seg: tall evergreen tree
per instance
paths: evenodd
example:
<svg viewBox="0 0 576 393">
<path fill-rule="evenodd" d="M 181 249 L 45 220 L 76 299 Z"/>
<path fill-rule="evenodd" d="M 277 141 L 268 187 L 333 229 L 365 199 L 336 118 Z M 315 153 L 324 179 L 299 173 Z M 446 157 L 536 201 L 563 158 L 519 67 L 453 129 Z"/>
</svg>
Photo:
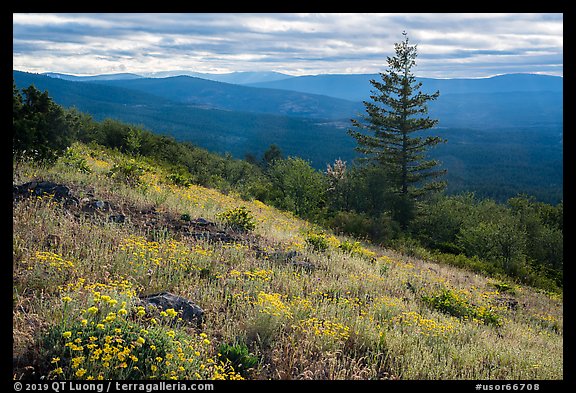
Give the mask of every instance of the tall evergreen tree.
<svg viewBox="0 0 576 393">
<path fill-rule="evenodd" d="M 443 141 L 439 136 L 415 136 L 414 134 L 434 127 L 439 121 L 424 117 L 428 110 L 427 103 L 438 98 L 439 90 L 433 94 L 426 94 L 420 91 L 422 83 L 417 81 L 411 70 L 416 66 L 417 49 L 416 45 L 410 45 L 407 35 L 404 31 L 404 41 L 395 45 L 395 57 L 387 57 L 388 71 L 380 74 L 382 81 L 370 80 L 373 88 L 371 97 L 372 101 L 363 101 L 367 112 L 360 120 L 352 120 L 353 129 L 348 131 L 357 141 L 356 150 L 364 155 L 359 160 L 383 168 L 383 174 L 389 179 L 387 183 L 396 197 L 391 207 L 397 220 L 405 229 L 415 213 L 415 201 L 434 190 L 439 190 L 445 188 L 445 182 L 431 180 L 444 174 L 445 170 L 436 169 L 440 162 L 425 158 L 425 150 Z"/>
</svg>

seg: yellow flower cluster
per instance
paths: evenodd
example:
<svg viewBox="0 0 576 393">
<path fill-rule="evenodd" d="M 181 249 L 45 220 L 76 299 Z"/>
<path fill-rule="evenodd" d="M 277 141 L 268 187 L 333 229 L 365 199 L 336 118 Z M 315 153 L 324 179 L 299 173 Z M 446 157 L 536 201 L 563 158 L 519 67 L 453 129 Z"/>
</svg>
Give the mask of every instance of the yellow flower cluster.
<svg viewBox="0 0 576 393">
<path fill-rule="evenodd" d="M 256 208 L 261 209 L 269 209 L 269 207 L 265 204 L 262 202 L 258 200 L 253 200 L 252 203 Z"/>
<path fill-rule="evenodd" d="M 305 312 L 309 312 L 313 310 L 314 308 L 313 304 L 311 300 L 307 298 L 299 296 L 296 296 L 291 299 L 289 303 L 291 309 L 298 310 Z"/>
<path fill-rule="evenodd" d="M 376 253 L 363 247 L 360 247 L 356 252 L 358 255 L 368 260 L 372 260 L 372 259 L 376 258 Z"/>
<path fill-rule="evenodd" d="M 36 264 L 37 265 L 54 269 L 58 272 L 70 271 L 70 270 L 75 268 L 74 263 L 70 261 L 65 259 L 60 255 L 56 253 L 45 251 L 36 251 L 31 261 L 30 267 L 29 265 L 27 270 L 33 270 Z"/>
<path fill-rule="evenodd" d="M 261 269 L 257 269 L 241 271 L 234 269 L 229 272 L 229 276 L 233 278 L 241 279 L 245 279 L 251 281 L 270 281 L 274 274 L 272 270 Z"/>
<path fill-rule="evenodd" d="M 382 255 L 378 257 L 377 260 L 383 263 L 385 263 L 389 264 L 394 262 L 395 261 L 391 258 L 385 255 Z"/>
<path fill-rule="evenodd" d="M 404 326 L 413 326 L 416 332 L 425 336 L 443 336 L 453 331 L 455 327 L 452 323 L 442 324 L 434 320 L 425 318 L 417 312 L 412 311 L 410 312 L 404 312 L 392 318 L 390 322 L 403 325 Z"/>
<path fill-rule="evenodd" d="M 191 269 L 200 270 L 200 268 L 196 263 L 198 258 L 213 256 L 213 251 L 205 248 L 198 244 L 190 246 L 178 241 L 171 239 L 164 242 L 149 241 L 140 236 L 130 236 L 122 240 L 119 248 L 130 256 L 129 264 L 138 267 L 150 268 L 153 267 L 168 268 L 172 270 L 176 270 Z"/>
<path fill-rule="evenodd" d="M 224 249 L 230 249 L 245 252 L 251 249 L 250 248 L 248 245 L 236 242 L 232 242 L 234 243 L 226 244 L 224 244 L 220 247 Z"/>
<path fill-rule="evenodd" d="M 338 238 L 337 238 L 333 235 L 326 235 L 325 238 L 329 245 L 333 248 L 337 248 L 340 246 L 340 242 Z"/>
<path fill-rule="evenodd" d="M 205 333 L 191 337 L 175 329 L 170 322 L 179 315 L 173 308 L 161 311 L 162 318 L 158 321 L 147 318 L 144 306 L 137 306 L 136 296 L 130 285 L 124 280 L 110 284 L 86 284 L 84 279 L 78 283 L 71 283 L 61 288 L 67 295 L 61 298 L 65 305 L 64 325 L 58 325 L 54 327 L 59 334 L 62 350 L 52 358 L 53 369 L 50 376 L 54 378 L 77 379 L 242 379 L 230 366 L 217 361 L 210 355 L 213 351 L 211 342 Z M 76 306 L 71 310 L 66 310 L 71 306 Z"/>
<path fill-rule="evenodd" d="M 348 291 L 341 293 L 333 293 L 318 291 L 311 291 L 310 295 L 318 298 L 319 303 L 330 303 L 342 305 L 346 305 L 352 307 L 360 307 L 364 305 L 365 301 L 361 299 L 356 296 L 352 296 L 352 292 Z"/>
<path fill-rule="evenodd" d="M 130 297 L 136 296 L 138 289 L 128 280 L 122 277 L 117 280 L 112 280 L 107 283 L 87 283 L 84 278 L 80 277 L 75 281 L 59 287 L 59 290 L 63 293 L 84 292 L 93 293 L 101 291 L 112 292 Z M 99 297 L 95 294 L 95 298 Z"/>
<path fill-rule="evenodd" d="M 104 172 L 108 172 L 112 167 L 113 166 L 112 164 L 108 162 L 98 158 L 94 158 L 89 155 L 84 155 L 83 157 L 85 158 L 87 163 L 89 166 L 97 169 Z"/>
<path fill-rule="evenodd" d="M 258 292 L 257 299 L 255 304 L 258 308 L 260 313 L 268 314 L 274 316 L 281 317 L 292 318 L 292 313 L 288 305 L 285 304 L 282 299 L 284 297 L 280 294 L 276 293 L 272 293 Z"/>
<path fill-rule="evenodd" d="M 229 366 L 226 366 L 222 361 L 218 364 L 213 363 L 211 379 L 216 380 L 245 380 L 239 373 L 235 372 L 233 368 Z"/>
<path fill-rule="evenodd" d="M 324 338 L 329 338 L 333 340 L 345 340 L 349 338 L 350 334 L 350 329 L 349 327 L 337 322 L 332 322 L 328 320 L 323 320 L 313 317 L 300 321 L 296 328 L 310 332 L 317 336 Z"/>
<path fill-rule="evenodd" d="M 376 253 L 361 246 L 360 242 L 356 241 L 352 242 L 347 240 L 339 243 L 337 247 L 341 250 L 348 253 L 364 258 L 368 260 L 372 260 L 376 258 Z"/>
</svg>

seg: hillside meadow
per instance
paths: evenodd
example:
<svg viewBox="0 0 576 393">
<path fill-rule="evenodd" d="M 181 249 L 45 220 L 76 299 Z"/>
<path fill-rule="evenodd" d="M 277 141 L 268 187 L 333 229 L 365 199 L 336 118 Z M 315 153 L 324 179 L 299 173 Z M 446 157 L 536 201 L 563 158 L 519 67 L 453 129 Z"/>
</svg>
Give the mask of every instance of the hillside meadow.
<svg viewBox="0 0 576 393">
<path fill-rule="evenodd" d="M 177 186 L 160 165 L 103 148 L 76 143 L 72 146 L 76 160 L 61 158 L 52 167 L 20 162 L 13 166 L 13 185 L 46 180 L 69 188 L 76 204 L 47 195 L 29 195 L 13 199 L 13 378 L 96 379 L 412 379 L 425 380 L 470 379 L 540 380 L 563 379 L 563 297 L 448 266 L 420 260 L 334 234 L 255 200 L 248 201 L 195 185 Z M 166 291 L 190 300 L 205 312 L 201 323 L 188 323 L 176 309 L 157 310 L 142 305 L 140 297 Z M 108 209 L 86 209 L 89 200 Z"/>
</svg>

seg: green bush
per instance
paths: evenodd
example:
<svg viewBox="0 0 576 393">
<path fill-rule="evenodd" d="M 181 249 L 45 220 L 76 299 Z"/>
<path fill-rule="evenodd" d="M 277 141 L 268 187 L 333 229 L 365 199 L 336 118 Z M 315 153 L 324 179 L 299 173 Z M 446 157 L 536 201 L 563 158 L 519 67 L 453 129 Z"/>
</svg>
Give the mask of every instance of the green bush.
<svg viewBox="0 0 576 393">
<path fill-rule="evenodd" d="M 167 176 L 167 177 L 173 184 L 177 185 L 177 186 L 188 187 L 193 183 L 190 175 L 181 173 L 172 173 Z"/>
<path fill-rule="evenodd" d="M 236 231 L 246 232 L 253 231 L 256 227 L 255 219 L 251 212 L 246 208 L 246 207 L 243 206 L 235 208 L 216 214 L 217 218 L 221 220 L 228 227 Z"/>
<path fill-rule="evenodd" d="M 368 237 L 370 234 L 370 229 L 373 225 L 372 221 L 366 215 L 348 211 L 337 211 L 332 219 L 331 218 L 330 226 L 339 232 L 359 238 Z"/>
<path fill-rule="evenodd" d="M 384 244 L 389 244 L 397 238 L 400 232 L 399 224 L 392 219 L 389 213 L 382 213 L 376 217 L 371 217 L 367 214 L 348 211 L 337 211 L 327 224 L 336 231 L 345 234 L 361 239 L 371 239 L 372 241 Z"/>
<path fill-rule="evenodd" d="M 134 160 L 132 159 L 115 163 L 108 173 L 108 176 L 119 181 L 127 184 L 131 186 L 138 186 L 142 185 L 141 177 L 144 173 L 144 167 Z"/>
<path fill-rule="evenodd" d="M 306 242 L 311 246 L 314 251 L 323 252 L 329 249 L 329 243 L 327 238 L 326 235 L 312 232 L 309 232 L 306 238 Z"/>
<path fill-rule="evenodd" d="M 310 163 L 301 158 L 293 157 L 283 160 L 276 160 L 270 168 L 268 173 L 274 193 L 271 197 L 275 206 L 285 210 L 293 211 L 296 215 L 306 218 L 312 218 L 316 216 L 321 215 L 324 202 L 327 185 L 326 180 L 323 174 L 312 167 Z"/>
<path fill-rule="evenodd" d="M 360 242 L 356 241 L 353 241 L 345 240 L 337 247 L 343 251 L 351 254 L 355 252 L 358 252 L 361 248 Z"/>
<path fill-rule="evenodd" d="M 429 260 L 432 258 L 432 253 L 422 246 L 418 240 L 408 236 L 404 236 L 391 242 L 391 247 L 397 251 L 408 256 L 422 259 Z"/>
<path fill-rule="evenodd" d="M 243 343 L 236 343 L 231 345 L 226 343 L 220 345 L 218 353 L 223 361 L 229 361 L 234 370 L 247 379 L 249 371 L 257 366 L 259 361 L 257 356 L 249 353 L 247 346 Z"/>
<path fill-rule="evenodd" d="M 91 173 L 92 171 L 87 162 L 86 159 L 79 154 L 73 148 L 68 148 L 61 159 L 61 162 L 65 165 L 73 168 L 83 173 Z"/>
<path fill-rule="evenodd" d="M 52 163 L 59 157 L 63 155 L 74 140 L 78 131 L 77 119 L 72 112 L 67 112 L 50 98 L 47 91 L 41 92 L 32 85 L 27 88 L 22 89 L 22 94 L 13 83 L 13 116 L 12 139 L 13 159 L 30 159 Z"/>
<path fill-rule="evenodd" d="M 456 255 L 448 253 L 434 252 L 432 258 L 434 261 L 470 270 L 474 272 L 491 276 L 501 276 L 506 275 L 501 266 L 482 260 L 476 256 L 469 257 L 463 254 Z"/>
<path fill-rule="evenodd" d="M 125 287 L 119 292 L 101 283 L 96 291 L 90 286 L 74 289 L 62 298 L 61 315 L 52 326 L 47 327 L 40 338 L 38 357 L 40 373 L 50 379 L 82 380 L 91 379 L 141 380 L 146 379 L 206 379 L 231 378 L 239 376 L 227 365 L 217 362 L 213 354 L 212 344 L 205 333 L 191 335 L 180 328 L 179 313 L 172 308 L 161 311 L 159 317 L 153 308 L 139 305 L 134 291 Z"/>
<path fill-rule="evenodd" d="M 515 286 L 504 282 L 494 282 L 490 284 L 495 287 L 499 292 L 503 293 L 507 293 L 513 295 L 517 294 L 516 293 Z"/>
<path fill-rule="evenodd" d="M 500 316 L 490 309 L 482 306 L 474 306 L 464 297 L 449 289 L 443 289 L 438 293 L 431 296 L 424 295 L 422 298 L 423 302 L 432 308 L 441 312 L 460 318 L 465 318 L 476 319 L 487 325 L 501 326 L 502 322 Z"/>
</svg>

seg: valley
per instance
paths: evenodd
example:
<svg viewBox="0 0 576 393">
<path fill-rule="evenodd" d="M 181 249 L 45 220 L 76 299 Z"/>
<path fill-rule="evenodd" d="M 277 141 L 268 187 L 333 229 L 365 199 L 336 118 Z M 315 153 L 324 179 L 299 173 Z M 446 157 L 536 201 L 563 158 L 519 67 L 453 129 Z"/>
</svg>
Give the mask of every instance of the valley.
<svg viewBox="0 0 576 393">
<path fill-rule="evenodd" d="M 247 154 L 260 155 L 272 144 L 279 146 L 285 156 L 298 156 L 310 161 L 315 168 L 322 170 L 339 158 L 351 164 L 356 156 L 354 141 L 347 133 L 352 118 L 358 118 L 363 109 L 360 99 L 370 93 L 369 79 L 378 75 L 331 75 L 308 77 L 295 77 L 249 85 L 227 83 L 188 76 L 157 78 L 140 78 L 135 75 L 101 77 L 51 78 L 46 76 L 13 71 L 16 86 L 22 87 L 33 84 L 41 90 L 47 90 L 56 102 L 66 107 L 73 106 L 92 115 L 97 121 L 108 117 L 143 126 L 155 132 L 175 137 L 178 141 L 188 141 L 215 152 L 228 153 L 237 158 L 244 158 Z M 448 141 L 429 152 L 432 157 L 440 160 L 447 171 L 448 192 L 472 191 L 483 197 L 489 197 L 502 201 L 519 193 L 530 194 L 545 202 L 556 203 L 562 199 L 563 159 L 563 110 L 562 77 L 517 74 L 481 79 L 459 80 L 422 79 L 424 91 L 441 90 L 440 98 L 429 106 L 429 116 L 439 119 L 438 135 Z"/>
</svg>

